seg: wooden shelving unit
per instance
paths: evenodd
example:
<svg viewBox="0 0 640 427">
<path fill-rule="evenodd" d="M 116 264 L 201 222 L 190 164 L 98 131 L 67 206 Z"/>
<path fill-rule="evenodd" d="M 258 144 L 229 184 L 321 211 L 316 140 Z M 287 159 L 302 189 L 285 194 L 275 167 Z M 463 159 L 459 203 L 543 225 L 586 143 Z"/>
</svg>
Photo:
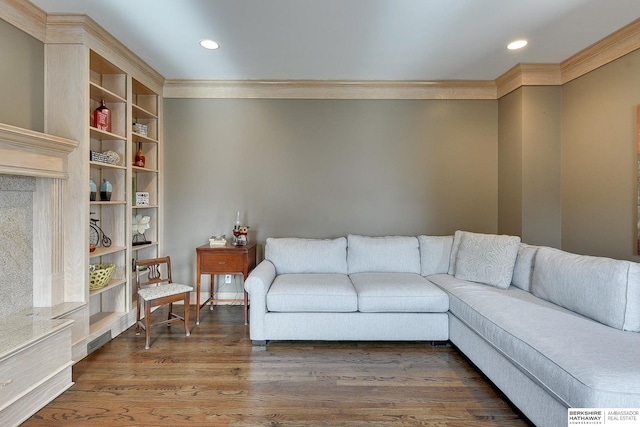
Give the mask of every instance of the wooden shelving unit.
<svg viewBox="0 0 640 427">
<path fill-rule="evenodd" d="M 45 111 L 47 132 L 80 142 L 69 159 L 70 176 L 65 189 L 64 202 L 77 208 L 65 219 L 64 227 L 73 233 L 65 233 L 65 301 L 86 303 L 83 313 L 75 317 L 82 322 L 82 339 L 74 342 L 74 359 L 78 360 L 87 354 L 87 348 L 107 332 L 114 337 L 136 322 L 136 309 L 132 265 L 133 259 L 154 257 L 161 254 L 162 232 L 161 170 L 162 112 L 162 77 L 106 33 L 100 33 L 89 18 L 56 16 L 56 20 L 66 29 L 46 45 Z M 112 280 L 100 290 L 89 290 L 89 266 L 97 263 L 113 263 L 116 267 Z M 144 234 L 149 243 L 134 246 L 132 228 L 133 217 L 138 214 L 151 216 L 150 227 Z M 111 113 L 111 130 L 100 130 L 93 123 L 93 112 L 101 103 L 102 99 Z M 89 251 L 90 218 L 97 220 L 97 225 L 111 240 L 111 245 L 105 246 L 101 240 L 93 252 Z M 118 160 L 114 164 L 91 160 L 91 151 L 102 153 L 109 151 L 117 153 Z M 104 179 L 112 184 L 111 200 L 100 200 L 100 186 Z M 149 193 L 149 206 L 136 205 L 135 190 Z M 144 168 L 133 165 L 139 142 L 146 159 Z M 90 177 L 98 189 L 96 201 L 90 201 L 88 191 Z M 133 129 L 134 122 L 146 125 L 147 135 Z"/>
</svg>

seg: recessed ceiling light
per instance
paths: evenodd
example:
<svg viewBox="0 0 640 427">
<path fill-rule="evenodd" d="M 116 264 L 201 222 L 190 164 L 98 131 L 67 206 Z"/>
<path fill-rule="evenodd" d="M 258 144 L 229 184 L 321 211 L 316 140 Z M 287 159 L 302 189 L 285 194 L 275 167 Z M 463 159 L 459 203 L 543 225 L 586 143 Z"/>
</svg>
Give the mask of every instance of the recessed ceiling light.
<svg viewBox="0 0 640 427">
<path fill-rule="evenodd" d="M 529 43 L 525 40 L 517 40 L 508 44 L 507 47 L 510 50 L 515 50 L 520 49 L 526 46 Z"/>
<path fill-rule="evenodd" d="M 200 44 L 203 48 L 211 50 L 214 50 L 219 48 L 219 44 L 216 42 L 212 40 L 208 39 L 205 39 L 200 41 Z"/>
</svg>

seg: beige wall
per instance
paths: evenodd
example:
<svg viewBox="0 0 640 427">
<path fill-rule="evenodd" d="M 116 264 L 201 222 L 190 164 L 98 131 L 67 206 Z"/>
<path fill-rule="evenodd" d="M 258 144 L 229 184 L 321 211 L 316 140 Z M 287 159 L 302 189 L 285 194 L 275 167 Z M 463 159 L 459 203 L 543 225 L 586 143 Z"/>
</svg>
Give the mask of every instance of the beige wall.
<svg viewBox="0 0 640 427">
<path fill-rule="evenodd" d="M 562 243 L 565 250 L 596 255 L 601 255 L 639 261 L 635 254 L 637 182 L 636 159 L 636 107 L 640 102 L 640 51 L 636 51 L 562 86 Z"/>
<path fill-rule="evenodd" d="M 489 232 L 497 232 L 497 101 L 237 100 L 187 99 L 165 99 L 165 251 L 187 266 L 192 279 L 196 246 L 206 243 L 212 233 L 230 233 L 237 209 L 241 211 L 243 221 L 251 226 L 250 238 L 263 243 L 268 236 L 284 236 L 326 238 L 355 233 L 370 235 L 450 234 L 459 229 Z"/>
<path fill-rule="evenodd" d="M 42 132 L 44 128 L 44 44 L 8 23 L 0 19 L 0 122 L 11 125 Z"/>
<path fill-rule="evenodd" d="M 499 191 L 498 208 L 498 233 L 521 236 L 522 232 L 522 151 L 523 138 L 522 131 L 523 90 L 520 88 L 503 97 L 499 101 L 499 149 L 498 153 L 499 173 L 498 187 Z"/>
<path fill-rule="evenodd" d="M 500 233 L 521 236 L 522 240 L 530 244 L 561 247 L 561 166 L 560 162 L 561 142 L 561 87 L 541 86 L 530 87 L 524 86 L 499 100 L 499 214 L 498 221 Z"/>
</svg>

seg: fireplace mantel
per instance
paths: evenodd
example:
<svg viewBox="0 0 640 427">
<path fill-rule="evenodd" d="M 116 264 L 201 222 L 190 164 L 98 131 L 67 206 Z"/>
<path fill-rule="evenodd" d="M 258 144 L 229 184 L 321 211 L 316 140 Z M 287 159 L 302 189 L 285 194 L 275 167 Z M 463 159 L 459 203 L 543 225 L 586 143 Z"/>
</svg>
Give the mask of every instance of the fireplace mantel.
<svg viewBox="0 0 640 427">
<path fill-rule="evenodd" d="M 5 174 L 64 179 L 69 177 L 67 156 L 79 145 L 76 141 L 0 123 L 0 173 Z"/>
</svg>

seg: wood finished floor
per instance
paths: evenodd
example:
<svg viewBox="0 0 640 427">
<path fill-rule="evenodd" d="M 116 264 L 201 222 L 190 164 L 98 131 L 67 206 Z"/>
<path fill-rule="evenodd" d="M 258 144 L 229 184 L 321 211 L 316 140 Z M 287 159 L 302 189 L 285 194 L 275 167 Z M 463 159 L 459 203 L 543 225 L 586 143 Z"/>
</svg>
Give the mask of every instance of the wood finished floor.
<svg viewBox="0 0 640 427">
<path fill-rule="evenodd" d="M 154 328 L 150 350 L 144 350 L 144 337 L 131 328 L 75 365 L 72 372 L 75 385 L 25 422 L 23 426 L 372 426 L 406 425 L 455 426 L 526 426 L 527 422 L 456 349 L 449 347 L 434 347 L 426 343 L 372 343 L 274 342 L 265 347 L 252 347 L 241 306 L 221 306 L 212 311 L 203 311 L 200 326 L 192 325 L 192 336 L 185 337 L 182 325 Z M 166 312 L 156 312 L 153 316 L 164 316 Z"/>
</svg>

